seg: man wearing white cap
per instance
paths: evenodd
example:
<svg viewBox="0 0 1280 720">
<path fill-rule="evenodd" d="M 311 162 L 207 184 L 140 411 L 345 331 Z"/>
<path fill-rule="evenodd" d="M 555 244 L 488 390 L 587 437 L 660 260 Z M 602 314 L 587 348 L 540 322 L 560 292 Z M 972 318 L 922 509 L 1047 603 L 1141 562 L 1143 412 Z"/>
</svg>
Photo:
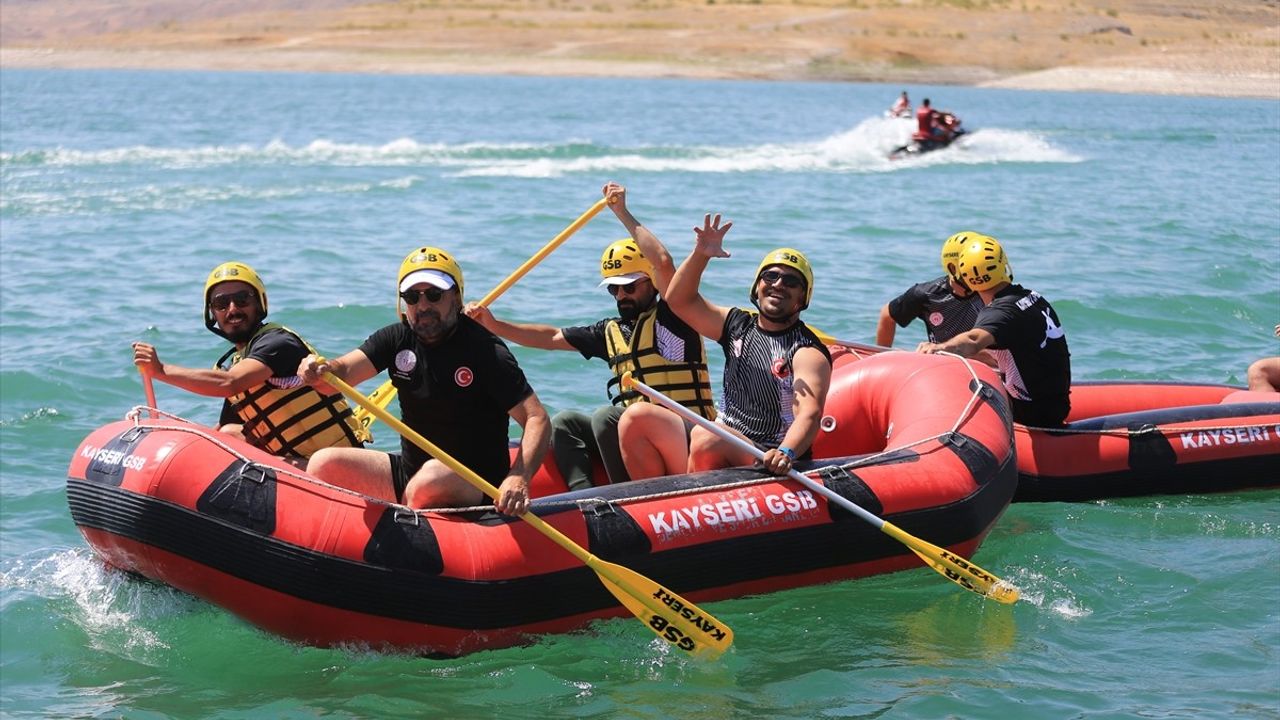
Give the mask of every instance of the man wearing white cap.
<svg viewBox="0 0 1280 720">
<path fill-rule="evenodd" d="M 560 472 L 571 489 L 591 487 L 594 462 L 602 463 L 611 483 L 659 474 L 645 463 L 658 463 L 658 458 L 638 453 L 624 461 L 617 428 L 624 411 L 647 406 L 647 399 L 633 391 L 621 391 L 619 378 L 627 372 L 711 420 L 716 414 L 702 337 L 675 314 L 660 297 L 675 270 L 671 257 L 657 237 L 635 219 L 626 206 L 626 188 L 611 182 L 602 188 L 609 205 L 632 237 L 611 243 L 602 254 L 600 287 L 606 287 L 617 303 L 618 317 L 602 319 L 590 326 L 557 328 L 549 325 L 511 323 L 494 318 L 487 309 L 472 303 L 465 312 L 499 336 L 525 346 L 556 350 L 577 350 L 583 357 L 604 359 L 615 373 L 605 388 L 611 404 L 599 408 L 590 415 L 574 410 L 561 411 L 552 418 L 552 449 Z"/>
<path fill-rule="evenodd" d="M 463 273 L 450 254 L 436 247 L 422 247 L 410 253 L 402 263 L 397 280 L 399 321 L 374 332 L 358 349 L 321 364 L 313 354 L 302 361 L 298 373 L 306 382 L 324 388 L 323 373 L 328 370 L 354 386 L 386 370 L 399 394 L 403 422 L 499 489 L 498 511 L 519 515 L 528 509 L 530 477 L 542 463 L 549 437 L 547 414 L 511 353 L 501 340 L 462 313 Z M 373 450 L 331 449 L 314 454 L 307 470 L 327 482 L 415 508 L 474 505 L 484 501 L 483 493 L 407 439 L 402 439 L 400 454 Z M 515 419 L 524 431 L 514 460 L 508 446 L 508 420 Z"/>
</svg>

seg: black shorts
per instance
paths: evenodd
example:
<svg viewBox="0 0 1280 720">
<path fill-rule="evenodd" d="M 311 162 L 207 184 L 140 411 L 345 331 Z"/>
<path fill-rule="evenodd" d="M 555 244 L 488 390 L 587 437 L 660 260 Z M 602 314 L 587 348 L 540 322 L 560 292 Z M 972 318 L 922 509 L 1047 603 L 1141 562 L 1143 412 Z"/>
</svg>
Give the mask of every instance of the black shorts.
<svg viewBox="0 0 1280 720">
<path fill-rule="evenodd" d="M 388 452 L 387 454 L 390 461 L 391 471 L 391 478 L 397 502 L 402 502 L 405 489 L 410 478 L 406 471 L 401 453 L 399 452 Z"/>
<path fill-rule="evenodd" d="M 1061 427 L 1070 411 L 1070 403 L 1062 402 L 1034 402 L 1010 398 L 1013 418 L 1017 422 L 1030 427 L 1044 427 L 1048 428 Z"/>
<path fill-rule="evenodd" d="M 413 473 L 409 473 L 401 452 L 387 452 L 391 467 L 391 478 L 397 502 L 403 502 L 404 491 Z M 505 479 L 510 467 L 508 458 L 504 456 L 496 462 L 488 464 L 491 466 L 487 470 L 483 469 L 476 471 L 483 479 L 496 487 L 500 485 Z M 481 467 L 477 462 L 472 469 Z"/>
</svg>

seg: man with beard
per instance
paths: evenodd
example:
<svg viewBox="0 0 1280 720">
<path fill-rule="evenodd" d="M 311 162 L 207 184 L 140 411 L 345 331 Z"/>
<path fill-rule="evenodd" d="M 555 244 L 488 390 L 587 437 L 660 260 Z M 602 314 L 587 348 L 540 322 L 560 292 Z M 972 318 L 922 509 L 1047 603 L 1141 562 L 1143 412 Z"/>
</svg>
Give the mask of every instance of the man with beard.
<svg viewBox="0 0 1280 720">
<path fill-rule="evenodd" d="M 711 304 L 699 292 L 700 279 L 711 257 L 730 257 L 722 248 L 723 238 L 733 223 L 721 224 L 721 215 L 706 215 L 702 228 L 694 227 L 696 247 L 672 277 L 667 299 L 678 315 L 706 337 L 720 343 L 725 355 L 722 402 L 718 422 L 764 451 L 763 465 L 770 473 L 785 474 L 796 461 L 810 458 L 831 378 L 831 357 L 826 347 L 798 316 L 810 303 L 813 291 L 813 272 L 807 258 L 797 250 L 782 247 L 768 253 L 757 268 L 748 296 L 759 313 Z M 648 415 L 644 436 L 652 446 L 647 448 L 633 441 L 626 415 L 620 431 L 627 451 L 661 456 L 666 463 L 663 473 L 688 472 L 752 464 L 754 456 L 702 427 L 693 427 L 685 466 L 680 468 L 683 422 L 674 412 L 657 407 Z"/>
<path fill-rule="evenodd" d="M 651 407 L 645 397 L 634 391 L 621 391 L 620 378 L 626 372 L 660 390 L 687 407 L 710 419 L 716 417 L 704 347 L 700 335 L 679 318 L 661 297 L 675 270 L 670 255 L 655 235 L 637 221 L 627 207 L 625 187 L 610 182 L 602 188 L 612 210 L 632 237 L 609 244 L 601 257 L 601 283 L 615 299 L 619 317 L 601 319 L 592 325 L 557 328 L 547 325 L 511 323 L 495 318 L 489 310 L 477 304 L 468 305 L 467 313 L 501 337 L 525 346 L 551 350 L 577 350 L 585 359 L 598 358 L 606 361 L 614 373 L 605 389 L 612 403 L 589 414 L 572 410 L 561 411 L 552 418 L 552 450 L 562 476 L 571 489 L 590 488 L 593 464 L 601 462 L 612 484 L 658 474 L 657 457 L 628 455 L 619 442 L 619 420 Z"/>
<path fill-rule="evenodd" d="M 210 370 L 192 369 L 161 362 L 154 346 L 140 342 L 133 343 L 134 363 L 154 378 L 197 394 L 225 398 L 218 430 L 237 436 L 268 452 L 283 457 L 300 466 L 318 450 L 328 447 L 357 448 L 370 439 L 367 431 L 356 420 L 342 395 L 324 396 L 302 383 L 295 373 L 300 361 L 312 351 L 302 338 L 282 325 L 264 323 L 269 308 L 265 286 L 255 270 L 240 262 L 226 262 L 214 269 L 207 278 L 205 289 L 205 327 L 230 341 L 234 344 Z"/>
<path fill-rule="evenodd" d="M 528 510 L 530 477 L 542 462 L 548 440 L 547 414 L 505 343 L 461 312 L 464 286 L 462 270 L 450 253 L 435 247 L 420 247 L 409 254 L 401 264 L 397 279 L 399 321 L 374 332 L 360 347 L 334 360 L 322 361 L 310 355 L 298 366 L 298 375 L 318 388 L 328 389 L 322 375 L 328 371 L 354 386 L 386 370 L 397 391 L 404 423 L 499 489 L 498 511 L 516 516 Z M 469 506 L 483 502 L 485 495 L 439 460 L 432 457 L 407 438 L 401 438 L 401 453 L 386 453 L 370 449 L 332 448 L 314 454 L 306 469 L 327 482 L 412 508 Z M 524 428 L 513 463 L 508 444 L 508 426 L 512 417 Z"/>
</svg>

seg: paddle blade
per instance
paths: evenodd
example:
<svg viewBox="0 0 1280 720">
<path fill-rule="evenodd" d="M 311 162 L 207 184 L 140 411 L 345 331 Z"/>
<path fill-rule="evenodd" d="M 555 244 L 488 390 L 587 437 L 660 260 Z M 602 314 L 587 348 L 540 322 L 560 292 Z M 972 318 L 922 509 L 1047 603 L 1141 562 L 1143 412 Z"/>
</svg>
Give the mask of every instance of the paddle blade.
<svg viewBox="0 0 1280 720">
<path fill-rule="evenodd" d="M 615 597 L 660 638 L 676 648 L 696 657 L 711 659 L 717 658 L 731 646 L 733 639 L 733 631 L 711 615 L 647 577 L 621 566 L 592 557 L 590 565 L 597 573 L 602 583 Z"/>
<path fill-rule="evenodd" d="M 397 391 L 391 380 L 387 380 L 366 397 L 381 409 L 385 409 L 396 395 Z M 368 430 L 376 418 L 370 411 L 361 406 L 353 410 L 353 416 L 364 429 Z"/>
<path fill-rule="evenodd" d="M 976 593 L 1005 604 L 1015 603 L 1020 598 L 1020 592 L 1017 587 L 995 576 L 969 561 L 949 551 L 917 538 L 886 522 L 882 530 L 903 542 L 933 569 L 962 587 Z"/>
</svg>

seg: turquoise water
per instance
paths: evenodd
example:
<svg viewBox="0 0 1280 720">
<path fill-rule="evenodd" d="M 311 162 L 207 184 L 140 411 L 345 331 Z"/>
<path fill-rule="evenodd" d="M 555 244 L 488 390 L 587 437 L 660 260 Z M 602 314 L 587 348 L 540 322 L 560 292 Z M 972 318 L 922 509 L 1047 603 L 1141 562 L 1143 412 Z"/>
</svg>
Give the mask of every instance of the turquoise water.
<svg viewBox="0 0 1280 720">
<path fill-rule="evenodd" d="M 453 248 L 463 261 L 469 296 L 477 299 L 594 202 L 607 179 L 628 185 L 632 209 L 682 257 L 704 212 L 723 212 L 736 223 L 725 245 L 735 255 L 708 270 L 705 293 L 720 304 L 744 303 L 748 278 L 762 252 L 781 244 L 806 249 L 818 275 L 810 321 L 836 336 L 870 342 L 880 305 L 910 284 L 936 275 L 938 243 L 955 230 L 979 229 L 1003 240 L 1019 280 L 1052 300 L 1070 337 L 1076 378 L 1241 382 L 1251 360 L 1280 352 L 1271 328 L 1280 320 L 1280 104 L 1270 101 L 1043 93 L 910 86 L 911 95 L 957 111 L 975 133 L 961 146 L 906 163 L 882 158 L 911 128 L 879 115 L 902 88 L 880 85 L 204 73 L 3 71 L 0 82 L 0 713 L 10 717 L 627 717 L 631 718 L 820 717 L 1280 717 L 1280 492 L 1011 506 L 974 559 L 1022 587 L 1027 601 L 1010 608 L 983 602 L 925 570 L 715 603 L 708 608 L 737 631 L 735 649 L 714 664 L 672 656 L 633 620 L 602 622 L 588 631 L 446 661 L 286 644 L 194 598 L 103 569 L 69 520 L 64 495 L 65 465 L 82 436 L 143 400 L 127 344 L 147 338 L 165 359 L 194 367 L 213 362 L 222 347 L 200 324 L 204 274 L 227 258 L 251 263 L 266 277 L 273 314 L 329 353 L 346 351 L 392 317 L 394 271 L 406 252 L 422 242 Z M 610 308 L 593 279 L 600 248 L 626 233 L 605 212 L 500 299 L 494 312 L 511 320 L 586 324 Z M 571 354 L 516 351 L 533 384 L 551 409 L 599 405 L 607 370 Z M 157 385 L 160 406 L 194 420 L 213 422 L 218 403 Z M 915 326 L 899 332 L 899 347 L 923 338 Z"/>
</svg>

